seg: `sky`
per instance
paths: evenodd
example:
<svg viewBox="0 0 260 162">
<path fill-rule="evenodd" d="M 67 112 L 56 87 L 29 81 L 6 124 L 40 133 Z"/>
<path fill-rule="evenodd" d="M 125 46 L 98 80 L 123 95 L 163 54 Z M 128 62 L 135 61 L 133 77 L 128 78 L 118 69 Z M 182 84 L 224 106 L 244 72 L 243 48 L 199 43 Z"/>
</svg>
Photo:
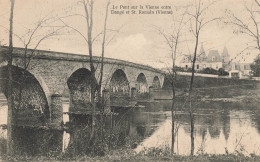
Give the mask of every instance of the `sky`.
<svg viewBox="0 0 260 162">
<path fill-rule="evenodd" d="M 107 26 L 107 44 L 105 50 L 105 57 L 115 58 L 160 68 L 171 66 L 171 61 L 170 49 L 164 38 L 158 31 L 158 29 L 166 33 L 170 33 L 173 28 L 173 24 L 179 21 L 185 11 L 192 12 L 192 7 L 188 8 L 184 6 L 190 6 L 195 2 L 192 0 L 129 0 L 111 0 L 108 17 Z M 56 35 L 42 41 L 38 49 L 80 54 L 88 54 L 88 47 L 86 42 L 82 36 L 77 32 L 68 27 L 64 27 L 64 22 L 68 26 L 72 27 L 85 36 L 87 35 L 86 24 L 86 20 L 80 15 L 84 15 L 84 9 L 81 3 L 75 0 L 16 0 L 14 12 L 14 46 L 19 47 L 24 47 L 22 40 L 27 42 L 29 38 L 29 34 L 36 26 L 40 20 L 45 19 L 51 20 L 46 24 L 40 28 L 34 36 L 29 47 L 33 48 L 38 41 L 46 33 L 63 26 Z M 231 57 L 235 61 L 252 62 L 258 52 L 251 50 L 247 50 L 240 54 L 251 40 L 243 34 L 234 34 L 234 26 L 223 24 L 227 11 L 230 11 L 243 19 L 247 20 L 244 5 L 251 5 L 253 0 L 219 0 L 209 8 L 204 16 L 206 21 L 212 18 L 221 18 L 205 26 L 201 32 L 199 48 L 202 43 L 207 54 L 209 50 L 218 50 L 221 55 L 225 45 Z M 99 35 L 94 44 L 94 55 L 101 56 L 101 35 L 98 34 L 102 31 L 104 22 L 106 1 L 99 0 L 95 0 L 94 5 L 94 21 L 93 36 Z M 146 7 L 146 5 L 155 6 L 170 6 L 171 8 L 164 11 L 172 11 L 173 14 L 114 14 L 115 7 L 139 6 L 141 5 Z M 189 29 L 191 23 L 188 23 L 189 15 L 185 15 L 184 21 L 186 25 L 181 32 L 181 40 L 179 44 L 177 62 L 179 62 L 184 54 L 192 53 L 194 46 L 194 39 Z M 2 45 L 8 45 L 8 35 L 10 0 L 0 0 L 0 40 Z M 211 0 L 202 0 L 204 5 L 211 3 Z M 151 9 L 145 9 L 146 12 Z M 124 12 L 128 11 L 125 8 Z"/>
</svg>

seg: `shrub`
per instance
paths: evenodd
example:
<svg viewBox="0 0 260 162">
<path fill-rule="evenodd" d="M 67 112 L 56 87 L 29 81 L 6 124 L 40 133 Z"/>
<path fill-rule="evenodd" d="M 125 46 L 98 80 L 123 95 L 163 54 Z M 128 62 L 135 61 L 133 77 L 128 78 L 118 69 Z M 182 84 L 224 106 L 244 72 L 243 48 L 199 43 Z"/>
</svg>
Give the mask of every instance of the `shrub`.
<svg viewBox="0 0 260 162">
<path fill-rule="evenodd" d="M 2 155 L 6 154 L 7 148 L 7 139 L 2 137 L 0 137 L 0 154 Z"/>
<path fill-rule="evenodd" d="M 218 71 L 218 75 L 221 76 L 225 76 L 230 74 L 222 68 L 221 67 Z"/>
<path fill-rule="evenodd" d="M 202 70 L 198 72 L 200 73 L 207 74 L 211 74 L 218 75 L 218 71 L 212 68 L 204 68 L 206 69 L 202 69 Z"/>
</svg>

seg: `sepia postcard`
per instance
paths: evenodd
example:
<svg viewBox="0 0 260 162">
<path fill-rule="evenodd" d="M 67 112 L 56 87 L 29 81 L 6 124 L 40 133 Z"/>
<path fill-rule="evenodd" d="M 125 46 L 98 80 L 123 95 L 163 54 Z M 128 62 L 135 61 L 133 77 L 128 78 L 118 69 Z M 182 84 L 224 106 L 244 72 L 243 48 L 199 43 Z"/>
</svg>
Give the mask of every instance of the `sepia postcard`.
<svg viewBox="0 0 260 162">
<path fill-rule="evenodd" d="M 260 14 L 260 0 L 61 0 L 0 0 L 0 161 L 7 161 L 260 161 Z"/>
</svg>

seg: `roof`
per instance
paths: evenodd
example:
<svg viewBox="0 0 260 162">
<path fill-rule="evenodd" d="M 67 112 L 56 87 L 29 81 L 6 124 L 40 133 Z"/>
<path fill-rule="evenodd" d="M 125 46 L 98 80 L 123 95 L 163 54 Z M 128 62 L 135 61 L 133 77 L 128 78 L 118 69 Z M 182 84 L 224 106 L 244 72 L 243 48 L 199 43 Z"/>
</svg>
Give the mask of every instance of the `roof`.
<svg viewBox="0 0 260 162">
<path fill-rule="evenodd" d="M 228 50 L 227 50 L 226 46 L 225 46 L 222 53 L 222 57 L 226 57 L 229 56 Z"/>
<path fill-rule="evenodd" d="M 219 54 L 218 50 L 210 50 L 208 56 L 207 61 L 210 62 L 220 62 L 221 60 L 221 58 Z"/>
</svg>

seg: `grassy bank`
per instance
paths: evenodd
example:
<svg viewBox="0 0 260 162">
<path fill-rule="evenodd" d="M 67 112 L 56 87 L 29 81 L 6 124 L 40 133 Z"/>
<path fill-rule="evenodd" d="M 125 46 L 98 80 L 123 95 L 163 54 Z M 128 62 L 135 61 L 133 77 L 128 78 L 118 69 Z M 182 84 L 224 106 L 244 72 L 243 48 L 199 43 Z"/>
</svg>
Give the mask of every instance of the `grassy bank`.
<svg viewBox="0 0 260 162">
<path fill-rule="evenodd" d="M 222 78 L 212 78 L 206 77 L 196 76 L 195 75 L 194 80 L 193 88 L 206 88 L 213 87 L 230 86 L 247 84 L 260 84 L 260 82 L 259 81 L 243 79 Z M 177 77 L 176 86 L 177 88 L 184 89 L 189 87 L 190 81 L 191 76 L 179 75 Z M 163 89 L 167 90 L 168 89 L 171 87 L 171 78 L 168 76 L 166 76 L 165 79 L 163 86 Z"/>
<path fill-rule="evenodd" d="M 231 154 L 227 155 L 208 155 L 188 156 L 184 156 L 178 155 L 170 156 L 167 152 L 166 154 L 157 150 L 157 151 L 150 152 L 149 154 L 134 154 L 132 150 L 120 150 L 122 151 L 111 152 L 111 153 L 101 157 L 76 157 L 70 158 L 62 156 L 56 157 L 14 157 L 16 156 L 9 157 L 7 156 L 0 158 L 1 161 L 55 161 L 80 161 L 97 162 L 95 161 L 104 162 L 115 162 L 119 161 L 126 162 L 124 161 L 135 162 L 148 162 L 169 161 L 194 162 L 210 162 L 214 161 L 219 162 L 251 162 L 260 161 L 260 156 L 255 156 L 253 155 L 249 157 L 242 155 L 235 155 Z"/>
</svg>

